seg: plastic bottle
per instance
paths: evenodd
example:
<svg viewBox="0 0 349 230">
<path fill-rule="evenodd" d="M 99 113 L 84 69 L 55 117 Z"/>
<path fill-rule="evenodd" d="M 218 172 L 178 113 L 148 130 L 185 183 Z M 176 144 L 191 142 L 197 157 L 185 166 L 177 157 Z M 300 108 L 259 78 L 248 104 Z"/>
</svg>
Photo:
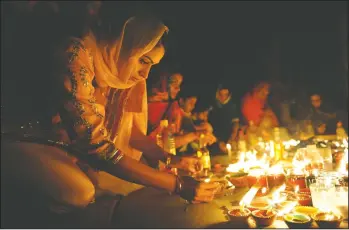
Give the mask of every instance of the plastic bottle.
<svg viewBox="0 0 349 230">
<path fill-rule="evenodd" d="M 345 130 L 342 125 L 342 122 L 338 122 L 337 125 L 336 132 L 337 140 L 342 141 L 344 139 L 348 138 L 348 136 Z"/>
<path fill-rule="evenodd" d="M 161 120 L 160 122 L 160 126 L 158 134 L 156 136 L 156 142 L 159 147 L 164 148 L 164 143 L 163 145 L 164 141 L 163 138 L 165 129 L 169 128 L 168 127 L 168 120 Z"/>
<path fill-rule="evenodd" d="M 210 154 L 208 148 L 207 150 L 206 144 L 204 140 L 205 136 L 204 134 L 201 134 L 199 140 L 199 149 L 197 152 L 197 156 L 201 158 L 202 166 L 203 164 L 203 172 L 204 176 L 208 176 L 209 171 L 210 173 L 211 167 Z"/>
</svg>

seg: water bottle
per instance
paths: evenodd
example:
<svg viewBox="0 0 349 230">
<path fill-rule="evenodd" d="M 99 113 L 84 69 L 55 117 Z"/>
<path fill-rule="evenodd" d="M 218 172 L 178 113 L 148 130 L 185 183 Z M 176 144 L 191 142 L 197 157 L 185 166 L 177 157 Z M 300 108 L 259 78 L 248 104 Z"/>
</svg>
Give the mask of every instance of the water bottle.
<svg viewBox="0 0 349 230">
<path fill-rule="evenodd" d="M 172 155 L 176 155 L 176 151 L 174 135 L 174 124 L 171 124 L 171 125 L 164 129 L 163 136 L 162 141 L 163 139 L 164 146 L 163 150 Z M 166 167 L 170 173 L 171 172 L 177 175 L 177 169 L 170 166 L 171 159 L 169 155 L 166 162 Z"/>
<path fill-rule="evenodd" d="M 171 124 L 167 129 L 165 134 L 166 138 L 165 140 L 166 142 L 164 146 L 164 150 L 169 153 L 173 155 L 176 155 L 176 151 L 174 135 L 174 124 Z"/>
<path fill-rule="evenodd" d="M 163 140 L 165 128 L 166 130 L 168 126 L 168 120 L 161 120 L 160 123 L 159 131 L 156 136 L 156 141 L 157 145 L 163 149 L 164 149 L 164 140 Z"/>
</svg>

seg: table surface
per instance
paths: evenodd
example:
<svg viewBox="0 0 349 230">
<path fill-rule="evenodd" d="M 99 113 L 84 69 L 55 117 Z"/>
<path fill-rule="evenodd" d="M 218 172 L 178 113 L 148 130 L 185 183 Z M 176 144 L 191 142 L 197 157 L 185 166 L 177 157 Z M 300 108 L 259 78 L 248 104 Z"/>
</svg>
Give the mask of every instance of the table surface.
<svg viewBox="0 0 349 230">
<path fill-rule="evenodd" d="M 227 214 L 226 208 L 230 209 L 233 206 L 237 206 L 241 199 L 248 190 L 248 188 L 235 188 L 230 194 L 216 198 L 211 203 L 193 204 L 188 204 L 178 196 L 171 196 L 168 192 L 147 187 L 134 192 L 123 198 L 119 206 L 116 211 L 115 216 L 117 219 L 115 228 L 249 228 L 256 228 L 252 217 L 250 218 L 249 225 L 240 224 L 229 221 Z M 266 228 L 288 228 L 284 221 L 277 219 L 272 226 Z M 341 224 L 340 228 L 348 228 L 348 222 L 346 221 Z M 216 158 L 215 162 L 221 162 L 224 158 Z M 313 228 L 317 228 L 315 223 Z"/>
</svg>

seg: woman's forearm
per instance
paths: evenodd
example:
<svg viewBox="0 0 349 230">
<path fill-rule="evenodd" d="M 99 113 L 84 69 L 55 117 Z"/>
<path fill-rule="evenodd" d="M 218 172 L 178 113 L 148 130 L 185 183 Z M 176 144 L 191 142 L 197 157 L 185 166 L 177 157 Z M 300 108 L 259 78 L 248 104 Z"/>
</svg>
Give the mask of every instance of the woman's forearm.
<svg viewBox="0 0 349 230">
<path fill-rule="evenodd" d="M 132 147 L 142 152 L 146 158 L 149 158 L 153 160 L 159 160 L 165 162 L 166 156 L 164 153 L 163 149 L 158 146 L 155 142 L 155 141 L 151 139 L 151 138 L 144 135 L 141 137 L 140 135 L 136 140 L 135 138 L 130 141 L 131 148 Z"/>
<path fill-rule="evenodd" d="M 168 173 L 158 171 L 140 162 L 126 156 L 124 156 L 116 165 L 112 164 L 107 164 L 104 170 L 112 175 L 125 180 L 136 183 L 157 188 L 164 189 L 171 192 L 175 191 L 176 183 L 176 177 Z"/>
<path fill-rule="evenodd" d="M 192 133 L 188 133 L 183 135 L 175 136 L 175 144 L 176 148 L 180 147 L 189 143 L 198 139 L 198 137 L 196 133 L 194 132 L 190 132 Z"/>
</svg>

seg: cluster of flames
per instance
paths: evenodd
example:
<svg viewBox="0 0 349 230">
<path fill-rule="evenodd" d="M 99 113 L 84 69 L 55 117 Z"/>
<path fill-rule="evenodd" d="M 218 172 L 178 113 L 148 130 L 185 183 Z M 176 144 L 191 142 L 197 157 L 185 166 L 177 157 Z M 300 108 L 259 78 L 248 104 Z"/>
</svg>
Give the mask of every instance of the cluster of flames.
<svg viewBox="0 0 349 230">
<path fill-rule="evenodd" d="M 343 174 L 348 173 L 347 168 L 346 170 L 346 166 L 348 163 L 348 141 L 347 139 L 343 139 L 343 144 L 342 144 L 344 148 L 344 154 L 342 159 L 339 165 L 338 172 L 343 173 Z"/>
<path fill-rule="evenodd" d="M 243 171 L 254 177 L 259 177 L 263 175 L 276 175 L 284 173 L 283 165 L 279 163 L 271 166 L 267 155 L 265 152 L 260 159 L 257 159 L 257 152 L 253 150 L 251 151 L 241 153 L 238 159 L 238 162 L 231 164 L 227 167 L 226 171 L 231 173 Z M 286 188 L 286 184 L 283 184 L 274 190 L 269 196 L 268 200 L 270 207 L 274 207 L 286 201 L 287 197 L 285 196 L 281 196 L 282 192 L 284 192 Z M 263 194 L 263 188 L 265 193 L 266 189 L 257 184 L 251 187 L 250 189 L 244 196 L 239 203 L 240 209 L 243 210 L 245 206 L 249 206 L 259 190 L 261 189 Z M 344 155 L 339 168 L 339 172 L 347 172 L 346 166 L 348 163 L 348 142 L 346 139 L 342 141 L 345 148 Z M 278 211 L 278 215 L 281 216 L 285 214 L 290 212 L 297 205 L 297 201 L 292 202 L 286 202 L 286 205 L 282 206 L 281 210 Z M 293 161 L 293 173 L 303 174 L 305 167 L 309 162 L 305 161 L 301 162 L 297 162 Z M 286 149 L 298 144 L 300 142 L 293 140 L 284 143 Z M 259 170 L 250 171 L 251 168 L 259 168 Z M 297 185 L 295 188 L 295 193 L 297 193 L 299 188 Z M 265 146 L 267 150 L 268 146 L 272 149 L 272 143 L 269 145 Z M 272 157 L 273 150 L 272 152 L 271 150 L 269 156 Z"/>
<path fill-rule="evenodd" d="M 227 172 L 232 173 L 241 171 L 248 172 L 250 176 L 256 177 L 257 178 L 264 175 L 274 175 L 283 174 L 284 170 L 282 164 L 278 163 L 274 165 L 270 165 L 270 160 L 265 152 L 263 156 L 257 159 L 257 152 L 253 150 L 246 152 L 242 152 L 239 157 L 237 162 L 228 166 L 226 170 Z M 247 206 L 249 206 L 259 190 L 261 190 L 262 194 L 266 193 L 267 188 L 263 187 L 258 184 L 252 186 L 248 192 L 244 196 L 241 200 L 239 204 L 241 211 Z M 281 202 L 285 201 L 286 197 L 280 196 L 281 192 L 285 191 L 286 185 L 284 184 L 275 189 L 268 199 L 270 206 L 273 207 Z M 296 204 L 296 202 L 290 204 L 285 207 L 278 213 L 281 215 L 290 211 L 291 211 Z M 249 170 L 255 167 L 255 170 Z"/>
</svg>

